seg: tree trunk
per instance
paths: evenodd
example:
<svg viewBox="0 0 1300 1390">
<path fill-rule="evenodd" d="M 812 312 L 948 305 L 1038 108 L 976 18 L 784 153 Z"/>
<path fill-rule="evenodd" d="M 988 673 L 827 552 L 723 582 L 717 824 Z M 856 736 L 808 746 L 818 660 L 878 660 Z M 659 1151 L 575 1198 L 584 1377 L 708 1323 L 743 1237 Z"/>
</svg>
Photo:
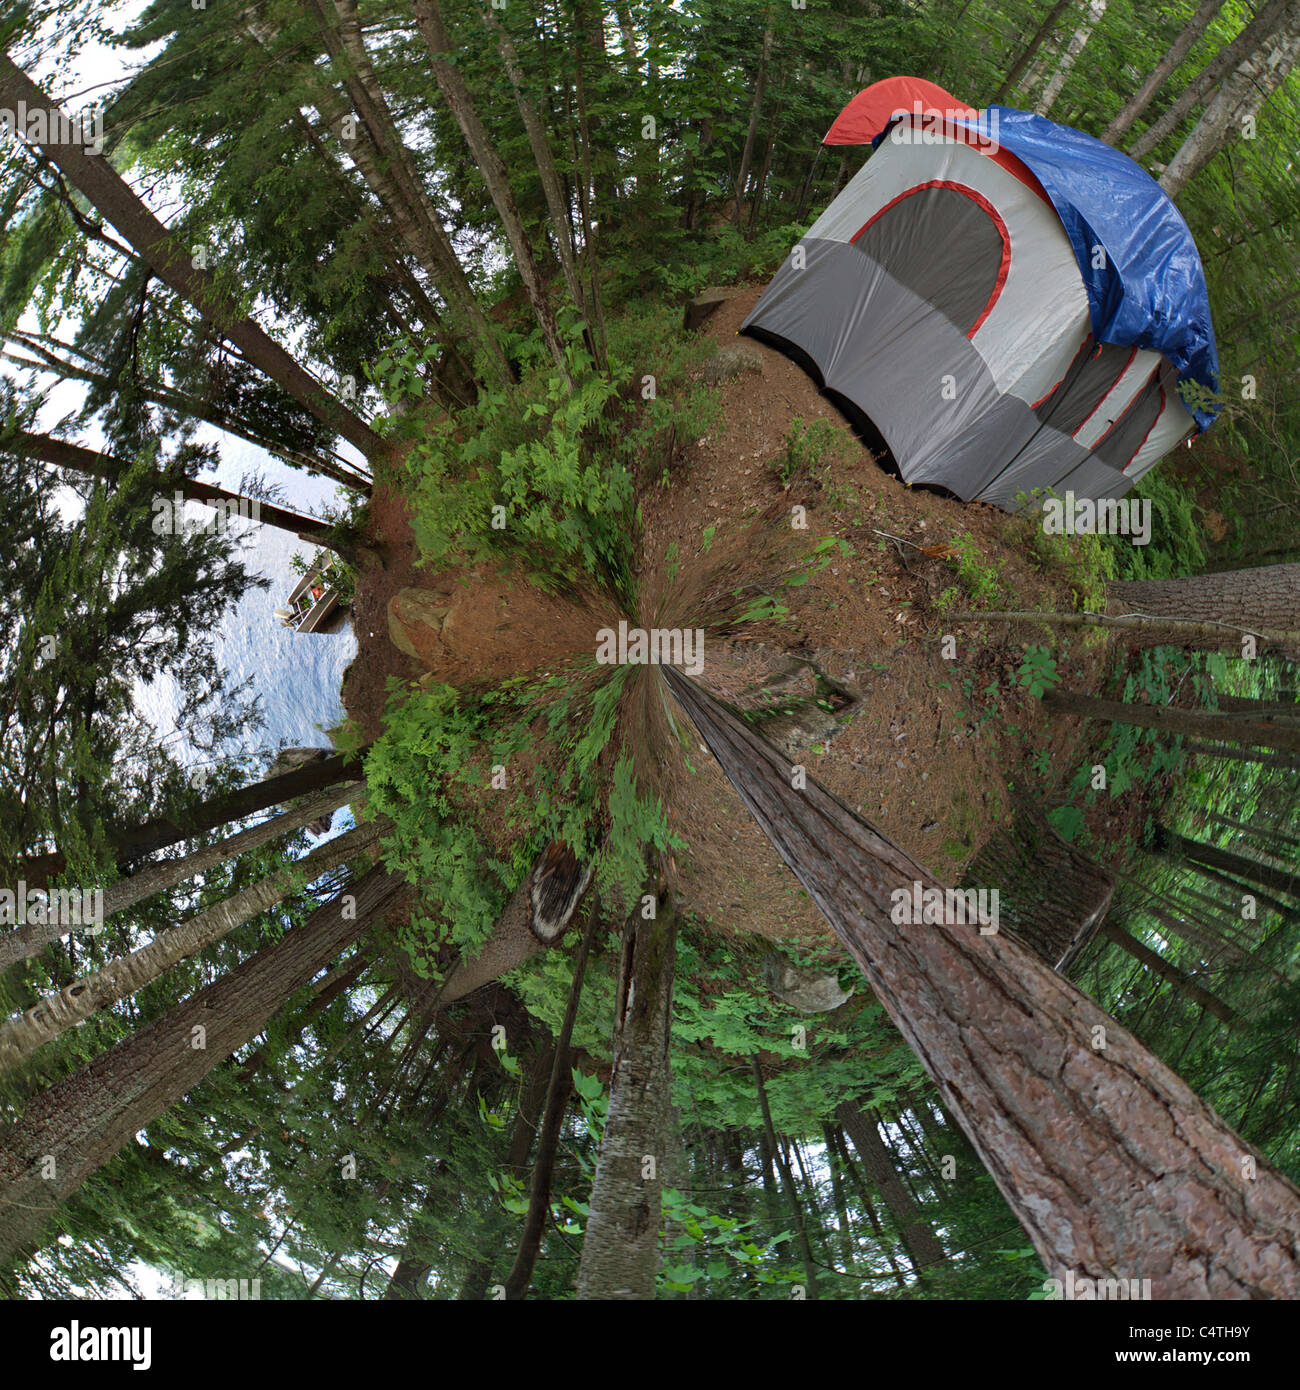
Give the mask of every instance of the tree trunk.
<svg viewBox="0 0 1300 1390">
<path fill-rule="evenodd" d="M 896 1254 L 895 1247 L 899 1242 L 891 1237 L 884 1229 L 877 1213 L 869 1186 L 860 1169 L 851 1156 L 843 1127 L 838 1125 L 833 1132 L 835 1137 L 837 1154 L 844 1169 L 855 1185 L 862 1210 L 866 1212 L 876 1243 L 885 1256 L 891 1270 L 894 1282 L 900 1290 L 907 1289 L 908 1281 Z"/>
<path fill-rule="evenodd" d="M 875 1124 L 856 1104 L 845 1100 L 836 1110 L 836 1118 L 848 1134 L 872 1181 L 897 1225 L 901 1239 L 919 1279 L 924 1283 L 944 1264 L 946 1257 L 941 1244 L 897 1174 L 891 1156 L 881 1140 Z"/>
<path fill-rule="evenodd" d="M 159 816 L 134 827 L 108 827 L 105 838 L 107 848 L 116 854 L 118 869 L 124 869 L 133 861 L 197 835 L 343 781 L 354 782 L 363 772 L 364 759 L 369 750 L 368 745 L 351 754 L 335 754 L 307 763 L 232 792 L 225 792 L 170 816 Z M 66 857 L 57 851 L 28 857 L 21 866 L 22 875 L 29 888 L 43 886 L 67 868 Z"/>
<path fill-rule="evenodd" d="M 550 1211 L 550 1199 L 555 1161 L 563 1120 L 572 1086 L 571 1041 L 590 951 L 599 927 L 601 915 L 599 897 L 593 895 L 587 923 L 574 958 L 572 979 L 564 1017 L 556 1041 L 554 1057 L 537 1144 L 537 1153 L 530 1190 L 529 1205 L 517 1254 L 504 1286 L 506 1301 L 522 1300 L 527 1293 Z"/>
<path fill-rule="evenodd" d="M 740 227 L 744 194 L 756 139 L 762 104 L 766 87 L 768 66 L 773 46 L 773 30 L 769 20 L 764 29 L 759 65 L 745 142 L 743 149 L 734 192 L 733 225 Z"/>
<path fill-rule="evenodd" d="M 515 1123 L 503 1165 L 504 1174 L 522 1179 L 528 1174 L 528 1159 L 543 1116 L 545 1104 L 555 1075 L 557 1048 L 553 1041 L 537 1046 L 525 1082 L 521 1087 Z M 483 1246 L 485 1253 L 471 1264 L 458 1295 L 458 1301 L 481 1301 L 486 1297 L 495 1260 L 507 1227 L 507 1215 L 494 1196 L 485 1231 Z"/>
<path fill-rule="evenodd" d="M 368 459 L 383 456 L 389 447 L 365 422 L 348 410 L 284 350 L 239 311 L 237 304 L 220 288 L 214 274 L 194 266 L 190 254 L 142 202 L 102 155 L 90 155 L 81 143 L 51 139 L 42 143 L 42 150 L 75 189 L 94 204 L 163 282 L 191 304 L 256 367 L 332 430 L 343 436 Z M 49 125 L 75 131 L 76 127 L 6 53 L 0 53 L 0 105 L 14 111 L 21 100 L 29 108 L 60 112 L 62 119 Z"/>
<path fill-rule="evenodd" d="M 836 1213 L 837 1235 L 841 1262 L 845 1271 L 851 1274 L 854 1262 L 854 1244 L 841 1171 L 830 1126 L 824 1122 L 821 1126 L 831 1184 L 832 1198 Z"/>
<path fill-rule="evenodd" d="M 1234 1135 L 1175 1074 L 1075 988 L 1012 938 L 958 926 L 897 926 L 891 920 L 894 890 L 943 889 L 917 862 L 803 774 L 795 791 L 791 765 L 749 728 L 670 666 L 659 671 L 749 808 L 864 972 L 879 1000 L 919 1058 L 1025 1228 L 1052 1277 L 1150 1278 L 1155 1297 L 1300 1297 L 1300 1192 Z"/>
<path fill-rule="evenodd" d="M 1176 198 L 1209 161 L 1241 133 L 1247 121 L 1252 120 L 1267 99 L 1281 86 L 1300 56 L 1300 5 L 1295 5 L 1276 33 L 1245 58 L 1217 90 L 1197 122 L 1161 175 L 1160 186 L 1170 198 Z"/>
<path fill-rule="evenodd" d="M 332 524 L 284 509 L 256 498 L 248 498 L 179 473 L 159 472 L 157 479 L 159 491 L 181 492 L 185 498 L 202 503 L 234 504 L 239 514 L 255 511 L 257 521 L 297 535 L 301 539 L 332 550 L 340 549 Z M 128 461 L 94 451 L 45 435 L 13 430 L 0 437 L 0 449 L 116 483 L 132 467 Z M 349 484 L 368 496 L 371 488 L 365 484 Z"/>
<path fill-rule="evenodd" d="M 517 106 L 525 128 L 547 205 L 553 235 L 570 297 L 579 314 L 586 315 L 585 296 L 578 276 L 576 255 L 567 203 L 549 140 L 539 112 L 525 92 L 525 79 L 510 32 L 498 21 L 488 3 L 479 5 L 483 22 L 495 39 L 515 96 Z M 635 47 L 630 52 L 635 63 Z"/>
<path fill-rule="evenodd" d="M 1237 715 L 1103 699 L 1072 691 L 1058 689 L 1049 691 L 1043 697 L 1043 707 L 1055 714 L 1068 714 L 1123 723 L 1176 735 L 1205 738 L 1251 746 L 1260 745 L 1300 753 L 1300 725 L 1292 725 L 1273 716 L 1250 718 Z"/>
<path fill-rule="evenodd" d="M 1276 32 L 1294 7 L 1296 0 L 1268 0 L 1230 43 L 1224 47 L 1210 60 L 1166 111 L 1133 143 L 1128 152 L 1136 160 L 1142 158 L 1163 141 L 1198 104 L 1244 59 L 1254 52 Z"/>
<path fill-rule="evenodd" d="M 450 239 L 418 175 L 413 155 L 402 139 L 369 60 L 354 4 L 349 0 L 334 0 L 330 14 L 324 0 L 309 0 L 331 61 L 341 76 L 343 87 L 360 121 L 355 140 L 344 142 L 363 179 L 386 211 L 402 242 L 445 300 L 452 316 L 475 338 L 499 380 L 508 384 L 514 379 L 495 332 L 479 304 Z M 342 101 L 335 101 L 333 91 L 322 82 L 319 92 L 327 122 L 337 126 L 345 113 Z"/>
<path fill-rule="evenodd" d="M 995 93 L 990 103 L 992 105 L 1002 104 L 1015 90 L 1021 78 L 1047 39 L 1055 30 L 1062 17 L 1072 4 L 1074 0 L 1057 0 L 1008 71 L 1001 85 Z"/>
<path fill-rule="evenodd" d="M 466 81 L 450 55 L 455 51 L 443 21 L 439 0 L 411 0 L 417 26 L 426 45 L 437 84 L 462 133 L 485 182 L 513 252 L 515 263 L 540 327 L 544 341 L 563 381 L 573 389 L 550 301 L 510 185 L 507 169 L 479 116 Z"/>
<path fill-rule="evenodd" d="M 950 612 L 944 616 L 947 623 L 1041 624 L 1050 628 L 1092 627 L 1124 634 L 1123 642 L 1136 647 L 1151 647 L 1164 645 L 1193 646 L 1215 650 L 1229 650 L 1241 654 L 1243 636 L 1254 635 L 1258 652 L 1275 651 L 1287 654 L 1300 649 L 1300 630 L 1254 629 L 1219 621 L 1192 621 L 1169 617 L 1154 617 L 1134 613 L 1110 614 L 1063 612 L 1052 610 L 976 610 Z"/>
<path fill-rule="evenodd" d="M 1183 972 L 1156 952 L 1111 921 L 1101 927 L 1103 935 L 1191 1000 L 1231 1028 L 1240 1018 L 1232 1008 L 1197 984 Z"/>
<path fill-rule="evenodd" d="M 995 889 L 999 892 L 999 926 L 1012 932 L 1054 970 L 1064 971 L 1083 950 L 1107 911 L 1114 892 L 1113 878 L 1100 866 L 1068 844 L 1054 830 L 1038 808 L 1024 798 L 1017 799 L 1011 826 L 996 833 L 977 853 L 962 878 L 961 887 Z"/>
<path fill-rule="evenodd" d="M 152 942 L 78 979 L 0 1027 L 0 1071 L 8 1070 L 71 1027 L 149 985 L 181 961 L 204 950 L 293 892 L 299 885 L 310 884 L 372 844 L 384 830 L 383 822 L 375 822 L 355 829 L 323 845 L 260 882 L 158 934 Z"/>
<path fill-rule="evenodd" d="M 1190 839 L 1163 825 L 1157 825 L 1157 845 L 1178 859 L 1194 865 L 1212 868 L 1263 888 L 1300 898 L 1300 877 L 1290 871 L 1276 868 L 1210 844 Z"/>
<path fill-rule="evenodd" d="M 750 1061 L 763 1122 L 763 1129 L 768 1150 L 773 1154 L 781 1176 L 781 1181 L 804 1268 L 806 1300 L 818 1300 L 817 1276 L 806 1221 L 787 1155 L 774 1129 L 760 1062 L 757 1054 L 751 1054 Z"/>
<path fill-rule="evenodd" d="M 1074 32 L 1058 65 L 1035 108 L 1036 114 L 1046 116 L 1054 105 L 1072 69 L 1096 27 L 1104 16 L 1108 0 L 1090 0 L 1087 12 L 1078 29 Z"/>
<path fill-rule="evenodd" d="M 165 891 L 241 854 L 294 831 L 330 813 L 359 796 L 364 789 L 363 783 L 351 782 L 306 800 L 301 806 L 182 857 L 154 862 L 103 890 L 103 920 L 159 892 Z M 0 936 L 0 971 L 37 953 L 46 945 L 66 934 L 67 928 L 57 920 L 45 923 L 30 923 Z"/>
<path fill-rule="evenodd" d="M 194 419 L 204 421 L 219 430 L 254 444 L 293 467 L 325 476 L 357 492 L 366 492 L 371 486 L 370 479 L 334 454 L 327 458 L 295 448 L 260 428 L 254 419 L 240 419 L 225 411 L 211 398 L 200 397 L 166 387 L 155 381 L 137 380 L 132 387 L 143 399 Z M 93 360 L 85 354 L 83 363 L 74 362 L 59 353 L 78 351 L 69 344 L 57 341 L 58 351 L 35 335 L 26 334 L 15 328 L 4 334 L 6 340 L 23 348 L 31 357 L 27 358 L 10 351 L 0 353 L 0 358 L 26 370 L 50 371 L 65 380 L 85 382 L 110 392 L 118 390 L 118 382 L 102 363 L 86 364 Z"/>
<path fill-rule="evenodd" d="M 1112 146 L 1125 134 L 1145 111 L 1166 81 L 1183 61 L 1223 6 L 1225 0 L 1203 0 L 1194 14 L 1162 57 L 1153 68 L 1137 92 L 1121 109 L 1102 134 L 1101 139 Z"/>
<path fill-rule="evenodd" d="M 40 1235 L 60 1205 L 140 1131 L 158 1119 L 221 1062 L 260 1033 L 283 1004 L 353 942 L 402 884 L 378 866 L 284 937 L 32 1100 L 15 1123 L 0 1131 L 0 1265 Z M 355 898 L 355 911 L 344 914 L 343 899 Z"/>
<path fill-rule="evenodd" d="M 578 1300 L 653 1300 L 658 1269 L 661 1216 L 662 1169 L 667 1160 L 669 1092 L 669 1038 L 678 918 L 668 893 L 657 895 L 656 918 L 644 923 L 635 915 L 625 924 L 623 965 L 617 1009 L 614 1058 L 606 1123 L 593 1184 L 577 1282 Z"/>
<path fill-rule="evenodd" d="M 1211 744 L 1188 740 L 1184 742 L 1183 751 L 1188 754 L 1213 757 L 1224 760 L 1252 763 L 1288 771 L 1300 772 L 1300 760 L 1280 755 L 1228 746 Z"/>
</svg>

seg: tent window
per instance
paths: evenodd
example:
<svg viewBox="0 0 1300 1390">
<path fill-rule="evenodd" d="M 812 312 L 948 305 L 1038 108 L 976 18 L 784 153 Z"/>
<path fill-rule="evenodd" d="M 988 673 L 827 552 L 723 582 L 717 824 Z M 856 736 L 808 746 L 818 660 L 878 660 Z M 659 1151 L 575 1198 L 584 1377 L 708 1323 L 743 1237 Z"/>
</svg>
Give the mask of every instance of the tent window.
<svg viewBox="0 0 1300 1390">
<path fill-rule="evenodd" d="M 1094 455 L 1118 471 L 1125 469 L 1145 442 L 1165 406 L 1165 395 L 1160 381 L 1161 369 L 1156 369 L 1124 412 L 1106 434 L 1093 448 Z"/>
<path fill-rule="evenodd" d="M 1040 421 L 1064 434 L 1075 436 L 1094 414 L 1117 383 L 1137 352 L 1134 348 L 1096 343 L 1090 335 L 1072 362 L 1063 379 L 1047 397 L 1036 403 L 1034 410 Z"/>
<path fill-rule="evenodd" d="M 897 280 L 937 308 L 969 339 L 989 315 L 1004 285 L 1010 265 L 1010 243 L 1005 223 L 987 198 L 964 185 L 944 180 L 925 183 L 898 196 L 872 217 L 851 240 L 854 244 Z"/>
</svg>

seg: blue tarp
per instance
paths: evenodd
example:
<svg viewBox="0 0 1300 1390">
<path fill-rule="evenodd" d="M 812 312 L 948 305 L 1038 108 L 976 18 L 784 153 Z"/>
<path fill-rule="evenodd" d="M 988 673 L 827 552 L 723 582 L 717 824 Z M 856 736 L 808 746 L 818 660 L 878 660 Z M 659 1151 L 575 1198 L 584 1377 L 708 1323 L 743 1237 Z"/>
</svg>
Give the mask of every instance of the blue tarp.
<svg viewBox="0 0 1300 1390">
<path fill-rule="evenodd" d="M 1218 392 L 1218 359 L 1203 269 L 1191 234 L 1178 209 L 1153 179 L 1131 158 L 1089 135 L 1034 114 L 999 106 L 982 111 L 978 127 L 1020 159 L 1038 178 L 1058 214 L 1071 243 L 1088 296 L 1094 337 L 1099 341 L 1124 346 L 1134 345 L 1163 353 L 1183 379 L 1190 379 Z M 1215 407 L 1195 412 L 1196 425 L 1206 430 L 1219 412 Z M 1097 246 L 1104 248 L 1104 258 L 1094 252 Z"/>
</svg>

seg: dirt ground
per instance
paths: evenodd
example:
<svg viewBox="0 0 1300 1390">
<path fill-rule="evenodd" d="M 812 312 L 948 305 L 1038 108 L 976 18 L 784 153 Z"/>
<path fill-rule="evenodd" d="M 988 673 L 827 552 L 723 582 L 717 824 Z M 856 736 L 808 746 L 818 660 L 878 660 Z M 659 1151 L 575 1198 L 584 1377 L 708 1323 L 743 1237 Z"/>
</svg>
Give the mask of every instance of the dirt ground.
<svg viewBox="0 0 1300 1390">
<path fill-rule="evenodd" d="M 1025 641 L 1042 641 L 1042 632 L 945 627 L 933 605 L 957 580 L 944 554 L 954 536 L 970 535 L 983 558 L 1002 563 L 1002 583 L 1021 608 L 1049 598 L 1048 584 L 1007 536 L 1005 512 L 908 487 L 878 465 L 806 374 L 781 354 L 736 334 L 762 288 L 753 285 L 724 303 L 702 330 L 720 347 L 742 345 L 750 368 L 716 386 L 721 408 L 716 424 L 669 476 L 642 489 L 643 537 L 640 625 L 704 628 L 703 687 L 741 707 L 795 711 L 770 725 L 774 742 L 789 733 L 788 752 L 815 777 L 946 882 L 956 882 L 966 862 L 1005 816 L 1009 782 L 1042 794 L 1078 764 L 1080 734 L 1075 720 L 1051 721 L 1012 677 Z M 512 576 L 440 574 L 417 569 L 404 499 L 379 486 L 371 503 L 369 537 L 384 559 L 360 577 L 353 616 L 359 649 L 342 690 L 348 714 L 369 738 L 380 732 L 389 678 L 470 686 L 553 667 L 567 656 L 594 652 L 596 630 L 619 618 L 595 599 L 548 596 Z M 667 722 L 687 723 L 650 667 L 628 690 L 623 728 L 644 733 L 672 829 L 689 847 L 676 856 L 682 903 L 713 929 L 779 938 L 828 936 L 829 930 L 698 740 L 688 763 Z M 717 617 L 732 599 L 733 577 L 760 590 L 826 536 L 848 543 L 807 584 L 779 590 L 785 620 L 741 623 Z M 795 419 L 831 421 L 844 437 L 844 459 L 825 477 L 814 468 L 784 482 L 775 467 Z M 390 603 L 412 587 L 443 617 L 441 634 L 415 623 L 420 657 L 400 653 L 390 637 Z M 1092 687 L 1101 669 L 1100 651 L 1075 642 L 1067 675 L 1072 686 Z M 791 527 L 794 506 L 806 508 L 806 531 Z M 944 659 L 942 638 L 956 638 L 956 658 Z M 1047 778 L 1030 766 L 1045 749 Z"/>
</svg>

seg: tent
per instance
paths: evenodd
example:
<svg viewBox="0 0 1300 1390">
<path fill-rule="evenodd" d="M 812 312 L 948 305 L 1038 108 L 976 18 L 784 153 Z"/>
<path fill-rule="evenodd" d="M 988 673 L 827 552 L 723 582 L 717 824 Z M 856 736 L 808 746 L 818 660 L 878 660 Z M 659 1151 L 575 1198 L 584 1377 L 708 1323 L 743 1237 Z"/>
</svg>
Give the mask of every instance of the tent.
<svg viewBox="0 0 1300 1390">
<path fill-rule="evenodd" d="M 976 112 L 923 79 L 900 77 L 876 83 L 850 100 L 822 142 L 828 146 L 872 143 L 874 153 L 793 250 L 740 329 L 786 352 L 804 367 L 878 449 L 884 445 L 903 479 L 1014 509 L 1037 488 L 1093 499 L 1120 497 L 1175 444 L 1212 424 L 1214 407 L 1186 405 L 1179 387 L 1190 381 L 1216 393 L 1219 372 L 1204 275 L 1192 237 L 1176 208 L 1154 181 L 1127 156 L 1084 134 L 1030 113 L 999 107 Z"/>
</svg>

